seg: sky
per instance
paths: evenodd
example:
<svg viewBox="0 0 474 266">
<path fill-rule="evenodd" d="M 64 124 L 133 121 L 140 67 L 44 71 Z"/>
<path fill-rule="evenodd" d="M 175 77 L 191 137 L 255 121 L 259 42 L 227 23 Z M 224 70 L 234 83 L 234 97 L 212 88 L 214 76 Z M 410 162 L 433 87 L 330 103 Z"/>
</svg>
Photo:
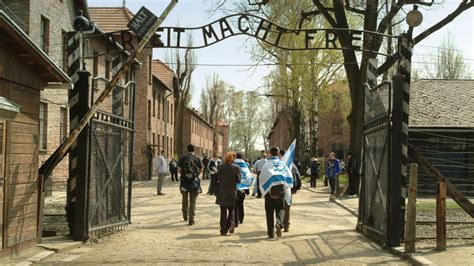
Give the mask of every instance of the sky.
<svg viewBox="0 0 474 266">
<path fill-rule="evenodd" d="M 443 40 L 448 37 L 454 42 L 458 50 L 462 52 L 470 69 L 474 74 L 474 8 L 469 9 L 449 24 L 436 32 L 418 44 L 414 49 L 413 68 L 423 68 L 425 62 L 432 60 L 436 54 L 437 50 Z M 271 69 L 267 66 L 262 66 L 251 68 L 247 66 L 206 66 L 198 65 L 193 75 L 193 98 L 191 104 L 197 108 L 199 104 L 199 96 L 202 89 L 205 85 L 206 78 L 216 73 L 224 81 L 241 90 L 257 90 L 264 92 L 264 77 Z M 254 63 L 249 52 L 250 45 L 254 45 L 251 39 L 249 42 L 245 36 L 235 36 L 205 48 L 195 50 L 198 64 L 252 65 Z M 212 0 L 180 0 L 162 25 L 163 26 L 199 27 L 209 23 L 224 15 L 217 13 L 211 18 L 206 11 L 216 2 Z M 437 21 L 442 19 L 456 8 L 462 0 L 446 0 L 440 8 L 426 10 L 423 6 L 419 9 L 424 16 L 422 24 L 414 30 L 414 35 L 428 28 Z M 126 5 L 132 12 L 136 12 L 141 6 L 145 6 L 158 17 L 170 1 L 164 0 L 127 0 Z M 122 6 L 123 0 L 88 0 L 89 6 Z M 154 57 L 165 62 L 166 52 L 162 49 L 154 49 Z M 408 29 L 406 23 L 402 23 L 402 29 Z M 408 11 L 412 8 L 408 6 L 404 9 Z"/>
</svg>

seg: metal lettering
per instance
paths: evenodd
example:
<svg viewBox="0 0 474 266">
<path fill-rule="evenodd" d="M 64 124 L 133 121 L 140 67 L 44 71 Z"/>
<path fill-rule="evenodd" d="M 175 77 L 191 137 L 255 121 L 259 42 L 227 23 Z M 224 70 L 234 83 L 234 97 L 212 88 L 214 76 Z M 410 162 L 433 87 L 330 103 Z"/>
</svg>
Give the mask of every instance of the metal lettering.
<svg viewBox="0 0 474 266">
<path fill-rule="evenodd" d="M 209 30 L 206 29 L 206 27 L 203 27 L 202 30 L 204 42 L 207 47 L 208 43 L 208 38 L 214 38 L 216 43 L 219 40 L 217 35 L 212 26 L 212 24 L 210 24 L 209 26 L 208 24 Z"/>
<path fill-rule="evenodd" d="M 360 45 L 354 45 L 354 41 L 361 41 L 362 39 L 362 35 L 361 37 L 362 32 L 360 31 L 350 31 L 351 47 L 353 49 L 360 49 Z"/>
<path fill-rule="evenodd" d="M 338 48 L 336 43 L 337 39 L 337 36 L 334 31 L 330 30 L 326 30 L 326 39 L 325 37 L 326 47 L 328 49 L 330 49 L 329 44 L 332 43 L 333 45 L 332 49 L 333 48 Z M 332 38 L 330 38 L 330 34 L 332 34 Z"/>
<path fill-rule="evenodd" d="M 181 47 L 180 42 L 181 37 L 181 33 L 185 32 L 185 29 L 183 28 L 174 28 L 174 32 L 178 33 L 177 34 L 177 47 L 179 48 Z"/>
<path fill-rule="evenodd" d="M 225 18 L 220 20 L 219 21 L 221 31 L 221 35 L 223 39 L 226 38 L 225 33 L 227 31 L 231 32 L 230 33 L 229 37 L 230 36 L 234 35 L 234 33 L 232 29 L 228 23 Z"/>
<path fill-rule="evenodd" d="M 261 38 L 263 40 L 265 40 L 270 30 L 272 25 L 273 25 L 272 23 L 263 19 L 262 19 L 256 31 L 255 36 L 256 37 L 258 38 L 261 30 L 266 30 Z M 266 26 L 263 24 L 266 22 L 268 22 L 268 25 Z"/>
<path fill-rule="evenodd" d="M 308 48 L 309 48 L 310 44 L 310 41 L 313 40 L 314 40 L 314 34 L 318 31 L 316 30 L 309 30 L 305 32 L 305 47 Z"/>
<path fill-rule="evenodd" d="M 243 19 L 247 20 L 248 23 L 249 21 L 249 19 L 247 15 L 241 15 L 238 19 L 238 29 L 243 33 L 247 33 L 249 31 L 250 27 L 243 28 L 242 25 L 242 21 Z"/>
</svg>

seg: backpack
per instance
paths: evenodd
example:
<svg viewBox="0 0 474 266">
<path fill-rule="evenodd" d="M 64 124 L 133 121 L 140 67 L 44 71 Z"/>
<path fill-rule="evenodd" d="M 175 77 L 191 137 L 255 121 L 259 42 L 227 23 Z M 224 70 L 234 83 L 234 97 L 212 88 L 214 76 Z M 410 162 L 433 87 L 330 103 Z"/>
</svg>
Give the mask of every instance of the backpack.
<svg viewBox="0 0 474 266">
<path fill-rule="evenodd" d="M 183 176 L 187 178 L 188 179 L 194 179 L 198 177 L 199 168 L 197 167 L 195 163 L 194 158 L 191 157 L 186 160 L 183 165 Z"/>
<path fill-rule="evenodd" d="M 275 199 L 283 199 L 285 195 L 284 187 L 281 183 L 281 185 L 272 186 L 269 192 L 270 198 Z"/>
</svg>

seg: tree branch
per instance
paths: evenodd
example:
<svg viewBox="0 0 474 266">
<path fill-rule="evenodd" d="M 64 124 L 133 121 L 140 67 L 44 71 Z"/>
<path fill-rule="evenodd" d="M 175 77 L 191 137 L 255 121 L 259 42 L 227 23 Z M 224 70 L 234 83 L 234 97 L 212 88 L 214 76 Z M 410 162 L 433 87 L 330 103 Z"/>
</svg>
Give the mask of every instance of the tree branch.
<svg viewBox="0 0 474 266">
<path fill-rule="evenodd" d="M 331 26 L 331 27 L 336 28 L 337 28 L 337 24 L 335 19 L 329 13 L 329 9 L 324 6 L 319 0 L 313 0 L 313 3 L 321 13 L 326 19 Z"/>
<path fill-rule="evenodd" d="M 418 36 L 413 39 L 413 43 L 416 44 L 428 37 L 430 35 L 438 30 L 447 24 L 452 21 L 463 12 L 470 8 L 474 6 L 474 1 L 472 0 L 463 0 L 460 4 L 457 9 L 440 21 L 434 25 L 418 35 Z"/>
</svg>

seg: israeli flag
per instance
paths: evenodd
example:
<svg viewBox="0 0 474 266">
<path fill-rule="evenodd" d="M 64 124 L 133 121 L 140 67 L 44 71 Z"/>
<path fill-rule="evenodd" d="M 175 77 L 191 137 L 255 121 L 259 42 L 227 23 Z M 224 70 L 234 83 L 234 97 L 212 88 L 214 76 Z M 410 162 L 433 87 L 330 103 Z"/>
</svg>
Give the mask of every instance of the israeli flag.
<svg viewBox="0 0 474 266">
<path fill-rule="evenodd" d="M 296 138 L 286 152 L 284 156 L 280 159 L 277 157 L 271 157 L 268 161 L 264 166 L 259 177 L 260 181 L 260 190 L 262 191 L 262 195 L 266 195 L 269 191 L 272 186 L 283 184 L 285 191 L 285 199 L 288 205 L 291 205 L 292 199 L 291 189 L 294 184 L 294 179 L 292 175 L 291 169 L 295 155 Z"/>
<path fill-rule="evenodd" d="M 292 167 L 293 162 L 295 157 L 295 154 L 296 138 L 289 147 L 285 154 L 281 159 L 287 166 L 287 167 L 291 169 Z"/>
<path fill-rule="evenodd" d="M 291 170 L 290 170 L 286 164 L 277 157 L 271 157 L 265 164 L 263 167 L 259 177 L 260 181 L 260 190 L 264 196 L 270 191 L 271 187 L 278 185 L 283 185 L 285 190 L 285 199 L 289 205 L 291 202 L 291 190 L 294 182 Z"/>
<path fill-rule="evenodd" d="M 240 159 L 236 159 L 233 163 L 238 166 L 239 166 L 241 174 L 241 182 L 236 185 L 236 189 L 240 191 L 247 189 L 253 184 L 254 180 L 254 178 L 250 170 L 249 166 L 244 160 Z"/>
</svg>

